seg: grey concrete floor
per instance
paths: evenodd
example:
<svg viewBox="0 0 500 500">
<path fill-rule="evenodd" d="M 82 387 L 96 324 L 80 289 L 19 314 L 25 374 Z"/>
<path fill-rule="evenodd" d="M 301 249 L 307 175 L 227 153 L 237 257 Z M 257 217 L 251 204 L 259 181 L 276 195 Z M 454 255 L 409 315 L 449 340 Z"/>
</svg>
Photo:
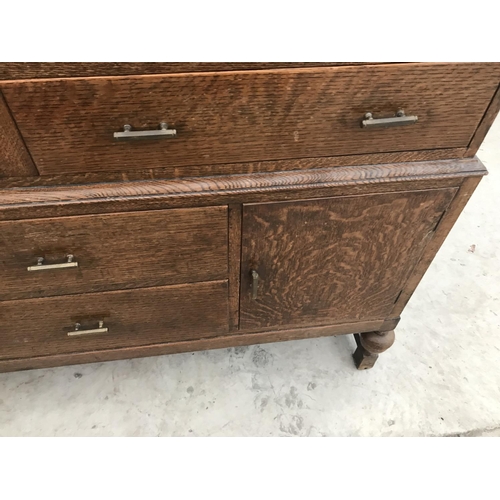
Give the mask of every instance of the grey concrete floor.
<svg viewBox="0 0 500 500">
<path fill-rule="evenodd" d="M 354 369 L 351 356 L 354 346 L 353 336 L 316 339 L 122 361 L 4 374 L 0 374 L 0 435 L 7 436 L 451 436 L 500 436 L 500 255 L 500 126 L 497 119 L 478 154 L 491 173 L 483 180 L 411 300 L 396 333 L 396 344 L 381 356 L 374 370 L 359 372 Z"/>
</svg>

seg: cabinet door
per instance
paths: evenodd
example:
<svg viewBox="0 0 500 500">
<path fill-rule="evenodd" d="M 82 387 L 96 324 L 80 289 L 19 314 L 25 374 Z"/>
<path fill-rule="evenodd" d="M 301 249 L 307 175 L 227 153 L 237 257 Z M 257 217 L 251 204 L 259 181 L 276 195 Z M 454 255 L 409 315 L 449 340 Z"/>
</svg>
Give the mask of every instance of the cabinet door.
<svg viewBox="0 0 500 500">
<path fill-rule="evenodd" d="M 444 212 L 456 193 L 456 189 L 438 189 L 436 190 L 389 193 L 277 203 L 244 205 L 243 214 L 242 261 L 240 327 L 245 330 L 331 324 L 364 320 L 386 319 L 402 288 Z"/>
</svg>

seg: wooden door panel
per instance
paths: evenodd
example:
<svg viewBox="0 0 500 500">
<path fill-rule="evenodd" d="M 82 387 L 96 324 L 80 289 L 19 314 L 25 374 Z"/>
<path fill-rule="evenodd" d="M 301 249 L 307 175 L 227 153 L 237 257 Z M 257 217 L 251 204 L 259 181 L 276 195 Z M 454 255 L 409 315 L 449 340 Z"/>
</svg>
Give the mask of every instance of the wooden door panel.
<svg viewBox="0 0 500 500">
<path fill-rule="evenodd" d="M 391 309 L 403 285 L 456 191 L 447 189 L 332 198 L 280 203 L 245 205 L 243 215 L 241 296 L 241 310 L 240 327 L 245 330 L 327 324 L 350 321 L 384 319 Z M 251 270 L 256 270 L 259 276 L 257 299 L 252 298 Z"/>
</svg>

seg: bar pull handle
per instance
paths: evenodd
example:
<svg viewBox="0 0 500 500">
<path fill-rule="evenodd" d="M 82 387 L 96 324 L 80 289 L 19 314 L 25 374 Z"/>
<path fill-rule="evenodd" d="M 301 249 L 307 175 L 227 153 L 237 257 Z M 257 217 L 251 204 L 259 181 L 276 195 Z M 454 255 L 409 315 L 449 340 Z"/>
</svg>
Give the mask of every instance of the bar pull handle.
<svg viewBox="0 0 500 500">
<path fill-rule="evenodd" d="M 159 129 L 147 130 L 136 131 L 132 130 L 132 126 L 128 124 L 124 125 L 122 132 L 114 132 L 113 137 L 116 139 L 136 139 L 147 138 L 170 137 L 176 137 L 177 133 L 175 129 L 168 129 L 168 123 L 162 122 Z"/>
<path fill-rule="evenodd" d="M 418 120 L 418 116 L 406 116 L 404 110 L 399 109 L 395 116 L 387 118 L 374 118 L 371 112 L 369 112 L 364 115 L 364 118 L 361 123 L 362 128 L 384 128 L 402 126 L 406 125 L 415 124 Z"/>
<path fill-rule="evenodd" d="M 257 271 L 255 270 L 251 270 L 251 276 L 252 296 L 252 300 L 256 300 L 258 295 L 258 291 L 259 275 Z"/>
<path fill-rule="evenodd" d="M 57 269 L 72 268 L 78 267 L 78 262 L 74 260 L 74 256 L 71 254 L 67 254 L 67 261 L 62 263 L 56 264 L 44 264 L 44 257 L 37 257 L 37 265 L 33 266 L 30 266 L 26 269 L 29 271 L 37 271 Z"/>
<path fill-rule="evenodd" d="M 80 330 L 81 326 L 81 324 L 76 322 L 75 326 L 75 330 L 71 331 L 70 331 L 66 334 L 69 336 L 80 336 L 94 334 L 108 333 L 109 329 L 106 327 L 104 327 L 104 321 L 99 321 L 99 327 L 95 329 Z"/>
</svg>

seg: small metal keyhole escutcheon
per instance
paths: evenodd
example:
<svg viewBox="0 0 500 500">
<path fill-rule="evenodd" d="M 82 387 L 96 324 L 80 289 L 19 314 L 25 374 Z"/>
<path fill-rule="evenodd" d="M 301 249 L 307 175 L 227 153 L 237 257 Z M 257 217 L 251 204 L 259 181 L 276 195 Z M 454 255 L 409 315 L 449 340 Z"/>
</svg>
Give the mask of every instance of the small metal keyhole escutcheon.
<svg viewBox="0 0 500 500">
<path fill-rule="evenodd" d="M 259 273 L 255 270 L 251 270 L 251 274 L 252 292 L 252 299 L 255 300 L 257 299 L 258 291 Z"/>
</svg>

